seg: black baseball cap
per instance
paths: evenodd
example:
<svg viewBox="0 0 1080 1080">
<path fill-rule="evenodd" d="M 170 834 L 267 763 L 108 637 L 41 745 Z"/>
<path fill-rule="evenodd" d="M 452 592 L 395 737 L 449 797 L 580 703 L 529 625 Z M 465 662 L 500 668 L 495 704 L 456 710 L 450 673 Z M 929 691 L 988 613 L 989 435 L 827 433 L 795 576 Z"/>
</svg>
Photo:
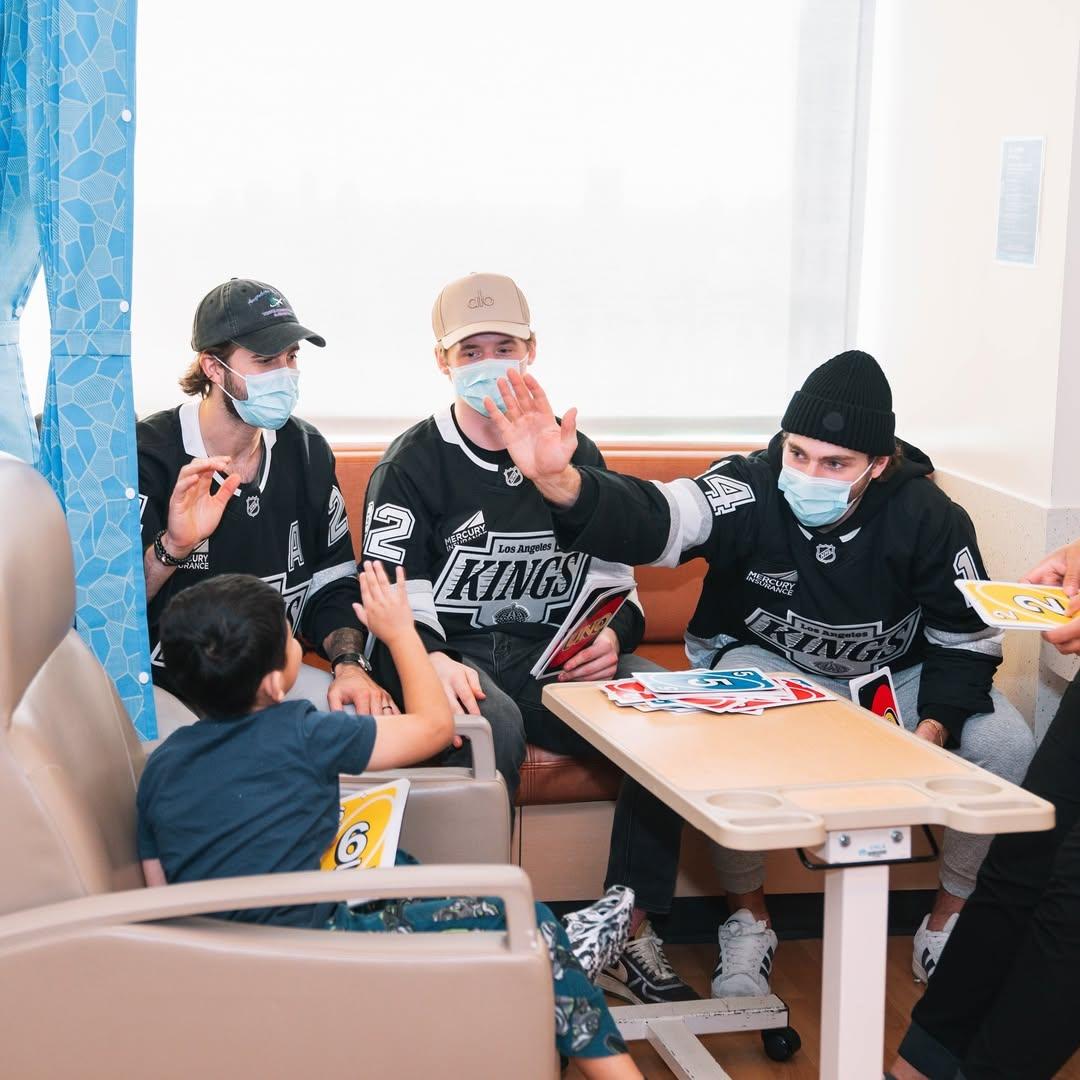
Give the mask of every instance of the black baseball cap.
<svg viewBox="0 0 1080 1080">
<path fill-rule="evenodd" d="M 249 279 L 233 278 L 209 292 L 198 305 L 194 320 L 191 344 L 196 352 L 227 342 L 232 342 L 262 356 L 274 356 L 304 339 L 319 347 L 325 347 L 325 339 L 299 323 L 291 306 L 280 291 L 265 283 Z"/>
</svg>

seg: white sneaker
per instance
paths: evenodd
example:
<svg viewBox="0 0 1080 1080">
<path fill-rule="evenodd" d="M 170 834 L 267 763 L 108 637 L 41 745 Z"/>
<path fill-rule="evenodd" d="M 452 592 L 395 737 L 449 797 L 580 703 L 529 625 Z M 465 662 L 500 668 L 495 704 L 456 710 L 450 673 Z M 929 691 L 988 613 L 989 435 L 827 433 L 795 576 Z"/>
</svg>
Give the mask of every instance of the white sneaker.
<svg viewBox="0 0 1080 1080">
<path fill-rule="evenodd" d="M 733 913 L 719 929 L 720 956 L 712 980 L 712 995 L 716 998 L 738 996 L 764 996 L 771 993 L 769 981 L 775 952 L 778 944 L 776 934 L 762 921 L 756 920 L 748 909 L 743 908 Z"/>
<path fill-rule="evenodd" d="M 941 955 L 959 915 L 955 912 L 948 919 L 942 931 L 932 931 L 928 929 L 929 915 L 925 916 L 914 936 L 912 966 L 913 978 L 927 984 L 940 960 Z"/>
</svg>

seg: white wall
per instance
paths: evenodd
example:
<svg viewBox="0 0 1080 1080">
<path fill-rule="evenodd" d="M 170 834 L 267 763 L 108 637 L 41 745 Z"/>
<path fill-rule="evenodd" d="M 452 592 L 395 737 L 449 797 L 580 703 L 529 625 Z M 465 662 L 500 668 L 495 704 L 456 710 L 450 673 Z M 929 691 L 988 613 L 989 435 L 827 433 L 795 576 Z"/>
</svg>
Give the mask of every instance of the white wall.
<svg viewBox="0 0 1080 1080">
<path fill-rule="evenodd" d="M 1080 455 L 1072 453 L 1074 483 L 1059 479 L 1051 502 L 1054 461 L 1076 449 L 1078 397 L 1058 421 L 1058 385 L 1076 377 L 1077 355 L 1062 356 L 1063 309 L 1080 35 L 1080 4 L 1067 0 L 877 0 L 859 344 L 880 358 L 893 384 L 900 434 L 927 449 L 938 466 L 1045 506 L 1080 504 Z M 1002 138 L 1044 135 L 1046 143 L 1037 265 L 1033 268 L 995 264 L 994 251 Z"/>
<path fill-rule="evenodd" d="M 864 247 L 858 341 L 882 361 L 893 385 L 899 433 L 928 451 L 938 467 L 938 482 L 973 518 L 990 576 L 1016 580 L 1044 554 L 1080 533 L 1080 167 L 1072 169 L 1076 144 L 1080 3 L 1070 0 L 877 0 Z M 1002 138 L 1039 135 L 1046 140 L 1036 266 L 997 265 L 994 258 Z M 1042 734 L 1053 715 L 1065 682 L 1077 668 L 1032 634 L 1010 634 L 997 684 Z"/>
</svg>

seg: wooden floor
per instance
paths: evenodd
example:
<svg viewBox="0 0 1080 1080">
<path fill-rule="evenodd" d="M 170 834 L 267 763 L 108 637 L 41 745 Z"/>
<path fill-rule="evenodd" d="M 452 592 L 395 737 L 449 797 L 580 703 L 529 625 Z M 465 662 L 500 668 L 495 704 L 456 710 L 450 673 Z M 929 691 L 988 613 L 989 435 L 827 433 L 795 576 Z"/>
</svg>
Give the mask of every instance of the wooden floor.
<svg viewBox="0 0 1080 1080">
<path fill-rule="evenodd" d="M 792 1025 L 801 1035 L 802 1049 L 787 1063 L 771 1062 L 764 1054 L 758 1033 L 707 1036 L 702 1040 L 734 1080 L 811 1080 L 818 1077 L 820 992 L 821 980 L 821 941 L 781 941 L 772 983 L 773 990 L 788 1003 Z M 887 992 L 885 1030 L 885 1064 L 891 1062 L 909 1021 L 910 1011 L 923 989 L 910 976 L 911 938 L 891 937 L 888 943 Z M 676 969 L 700 994 L 707 995 L 717 947 L 706 945 L 669 945 L 664 948 Z M 646 1041 L 630 1043 L 634 1059 L 649 1080 L 661 1080 L 672 1075 Z M 1057 1075 L 1064 1080 L 1080 1080 L 1080 1053 Z M 581 1073 L 573 1066 L 564 1074 L 567 1080 L 581 1080 Z"/>
</svg>

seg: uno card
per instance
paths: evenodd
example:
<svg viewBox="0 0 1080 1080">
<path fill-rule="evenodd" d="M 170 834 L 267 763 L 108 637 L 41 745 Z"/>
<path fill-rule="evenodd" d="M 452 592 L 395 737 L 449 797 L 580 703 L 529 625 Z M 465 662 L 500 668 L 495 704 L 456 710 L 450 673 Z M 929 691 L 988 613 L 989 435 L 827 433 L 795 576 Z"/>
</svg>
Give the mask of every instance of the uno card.
<svg viewBox="0 0 1080 1080">
<path fill-rule="evenodd" d="M 410 782 L 407 778 L 399 778 L 393 782 L 341 797 L 339 807 L 339 828 L 334 841 L 321 857 L 320 868 L 329 871 L 345 869 L 386 867 L 394 865 Z"/>
<path fill-rule="evenodd" d="M 889 667 L 885 667 L 875 672 L 852 679 L 849 683 L 852 700 L 856 703 L 874 714 L 890 720 L 898 726 L 903 726 Z"/>
<path fill-rule="evenodd" d="M 796 703 L 804 703 L 825 700 L 834 700 L 834 695 L 818 686 L 804 679 L 795 677 L 784 677 L 780 681 L 793 693 Z"/>
<path fill-rule="evenodd" d="M 1057 628 L 1071 621 L 1071 617 L 1067 614 L 1069 599 L 1062 588 L 1010 582 L 957 579 L 955 583 L 980 618 L 990 626 L 1011 629 L 1043 630 Z"/>
<path fill-rule="evenodd" d="M 634 677 L 656 695 L 698 696 L 705 694 L 747 694 L 779 691 L 781 687 L 776 681 L 768 678 L 758 669 L 749 668 L 728 670 L 697 669 L 681 672 L 654 672 L 634 673 Z"/>
<path fill-rule="evenodd" d="M 635 680 L 628 680 L 624 679 L 604 684 L 603 689 L 609 699 L 619 704 L 633 704 L 639 702 L 652 700 L 656 696 L 646 690 L 643 685 Z"/>
</svg>

